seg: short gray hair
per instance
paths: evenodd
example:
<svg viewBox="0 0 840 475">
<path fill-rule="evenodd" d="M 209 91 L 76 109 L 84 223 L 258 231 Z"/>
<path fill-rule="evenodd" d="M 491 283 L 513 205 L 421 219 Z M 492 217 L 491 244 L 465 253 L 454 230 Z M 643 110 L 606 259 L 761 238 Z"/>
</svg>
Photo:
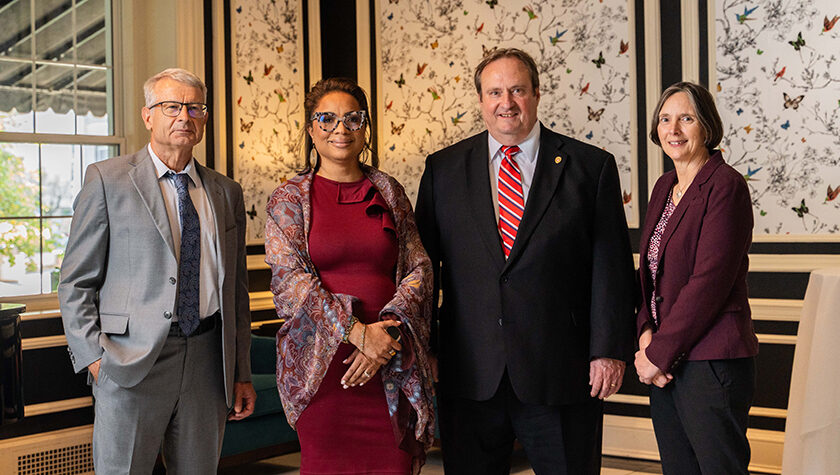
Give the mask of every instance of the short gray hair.
<svg viewBox="0 0 840 475">
<path fill-rule="evenodd" d="M 191 72 L 180 68 L 169 68 L 158 73 L 147 80 L 144 84 L 143 88 L 144 92 L 145 106 L 148 107 L 156 103 L 157 99 L 154 95 L 154 88 L 158 81 L 167 78 L 187 85 L 193 87 L 201 89 L 205 102 L 207 98 L 207 88 L 203 81 L 197 76 Z"/>
</svg>

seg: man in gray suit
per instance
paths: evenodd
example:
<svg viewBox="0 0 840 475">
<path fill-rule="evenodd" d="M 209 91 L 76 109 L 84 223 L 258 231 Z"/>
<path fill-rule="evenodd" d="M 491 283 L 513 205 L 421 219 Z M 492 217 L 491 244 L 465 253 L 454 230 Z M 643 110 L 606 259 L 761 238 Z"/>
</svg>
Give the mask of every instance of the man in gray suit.
<svg viewBox="0 0 840 475">
<path fill-rule="evenodd" d="M 87 369 L 95 400 L 93 455 L 96 474 L 151 472 L 160 449 L 169 473 L 207 474 L 216 472 L 226 419 L 239 420 L 252 414 L 256 396 L 250 380 L 250 318 L 245 251 L 245 216 L 242 189 L 236 182 L 199 164 L 192 156 L 193 147 L 201 141 L 207 117 L 206 86 L 192 73 L 179 69 L 168 69 L 150 78 L 144 85 L 145 103 L 141 116 L 151 135 L 150 143 L 140 151 L 89 165 L 82 190 L 78 195 L 58 291 L 63 322 L 74 369 L 78 372 Z"/>
</svg>

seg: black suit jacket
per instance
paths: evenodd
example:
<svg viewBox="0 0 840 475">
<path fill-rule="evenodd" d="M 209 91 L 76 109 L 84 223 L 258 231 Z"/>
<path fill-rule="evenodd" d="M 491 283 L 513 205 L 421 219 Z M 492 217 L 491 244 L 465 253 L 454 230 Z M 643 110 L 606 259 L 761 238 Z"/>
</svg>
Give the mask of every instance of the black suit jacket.
<svg viewBox="0 0 840 475">
<path fill-rule="evenodd" d="M 436 289 L 443 289 L 442 305 L 434 312 L 439 334 L 432 348 L 438 352 L 442 394 L 484 401 L 492 397 L 506 368 L 518 399 L 533 404 L 566 404 L 589 399 L 589 361 L 601 356 L 625 360 L 632 356 L 634 325 L 634 270 L 615 160 L 609 153 L 541 127 L 538 162 L 521 224 L 509 258 L 504 259 L 491 196 L 487 131 L 481 133 L 429 156 L 420 185 L 416 214 L 421 237 L 434 265 Z"/>
</svg>

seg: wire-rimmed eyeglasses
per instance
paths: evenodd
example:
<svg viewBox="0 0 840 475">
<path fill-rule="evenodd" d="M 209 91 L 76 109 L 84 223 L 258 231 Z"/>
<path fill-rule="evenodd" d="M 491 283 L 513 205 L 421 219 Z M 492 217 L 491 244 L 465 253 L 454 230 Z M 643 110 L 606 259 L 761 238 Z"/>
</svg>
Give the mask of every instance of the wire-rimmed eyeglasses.
<svg viewBox="0 0 840 475">
<path fill-rule="evenodd" d="M 353 111 L 346 113 L 343 117 L 339 118 L 335 113 L 329 112 L 315 112 L 310 120 L 318 123 L 319 127 L 326 132 L 333 132 L 337 127 L 339 122 L 343 123 L 345 127 L 350 131 L 356 131 L 363 127 L 366 121 L 366 113 L 363 111 Z"/>
<path fill-rule="evenodd" d="M 202 103 L 184 103 L 176 101 L 162 101 L 147 107 L 151 109 L 159 105 L 162 113 L 166 116 L 171 117 L 177 117 L 180 113 L 183 107 L 186 107 L 188 115 L 192 118 L 199 119 L 205 117 L 207 110 L 207 105 Z"/>
</svg>

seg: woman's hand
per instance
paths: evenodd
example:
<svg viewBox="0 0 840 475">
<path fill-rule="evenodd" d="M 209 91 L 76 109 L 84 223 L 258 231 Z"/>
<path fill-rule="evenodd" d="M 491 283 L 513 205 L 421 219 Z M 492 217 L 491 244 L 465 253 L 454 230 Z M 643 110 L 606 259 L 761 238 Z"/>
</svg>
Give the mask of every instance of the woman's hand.
<svg viewBox="0 0 840 475">
<path fill-rule="evenodd" d="M 371 361 L 357 349 L 342 362 L 345 364 L 350 364 L 350 366 L 344 375 L 342 376 L 341 383 L 344 389 L 358 385 L 363 385 L 373 377 L 381 366 L 381 365 Z"/>
<path fill-rule="evenodd" d="M 637 373 L 641 382 L 648 385 L 653 384 L 658 387 L 663 388 L 673 379 L 673 375 L 664 373 L 647 358 L 644 349 L 641 349 L 635 353 L 635 365 Z"/>
<path fill-rule="evenodd" d="M 399 326 L 402 322 L 395 320 L 384 320 L 372 324 L 364 325 L 360 323 L 353 326 L 350 333 L 349 341 L 361 351 L 372 361 L 380 365 L 384 365 L 393 357 L 396 352 L 401 350 L 401 345 L 387 333 L 386 328 L 392 326 Z"/>
</svg>

